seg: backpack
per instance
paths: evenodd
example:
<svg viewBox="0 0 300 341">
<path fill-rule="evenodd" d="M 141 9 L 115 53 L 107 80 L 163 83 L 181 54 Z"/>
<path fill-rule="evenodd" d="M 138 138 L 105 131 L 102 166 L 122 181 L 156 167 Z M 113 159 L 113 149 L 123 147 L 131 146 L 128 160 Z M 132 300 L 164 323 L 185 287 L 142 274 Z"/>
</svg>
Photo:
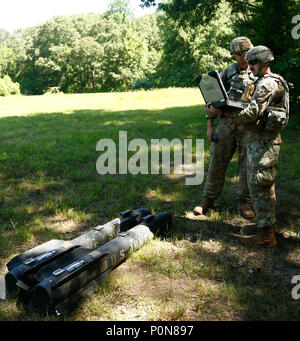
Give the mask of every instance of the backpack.
<svg viewBox="0 0 300 341">
<path fill-rule="evenodd" d="M 289 84 L 285 81 L 283 77 L 277 74 L 268 74 L 264 77 L 270 77 L 274 78 L 280 82 L 283 86 L 285 91 L 283 96 L 278 106 L 274 107 L 270 106 L 266 109 L 264 116 L 264 128 L 268 131 L 279 131 L 283 129 L 287 126 L 289 119 Z"/>
</svg>

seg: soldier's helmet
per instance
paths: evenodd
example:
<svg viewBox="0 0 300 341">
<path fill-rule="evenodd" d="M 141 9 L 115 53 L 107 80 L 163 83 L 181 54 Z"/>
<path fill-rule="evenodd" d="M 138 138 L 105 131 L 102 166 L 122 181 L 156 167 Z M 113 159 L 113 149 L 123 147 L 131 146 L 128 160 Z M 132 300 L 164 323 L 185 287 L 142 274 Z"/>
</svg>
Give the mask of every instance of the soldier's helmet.
<svg viewBox="0 0 300 341">
<path fill-rule="evenodd" d="M 260 45 L 252 48 L 248 51 L 245 57 L 246 60 L 251 61 L 258 60 L 261 62 L 267 62 L 275 60 L 273 54 L 270 49 L 265 46 Z"/>
<path fill-rule="evenodd" d="M 244 51 L 246 51 L 252 48 L 253 46 L 250 40 L 246 37 L 237 37 L 232 40 L 230 44 L 230 54 L 233 55 L 234 53 L 238 53 Z"/>
</svg>

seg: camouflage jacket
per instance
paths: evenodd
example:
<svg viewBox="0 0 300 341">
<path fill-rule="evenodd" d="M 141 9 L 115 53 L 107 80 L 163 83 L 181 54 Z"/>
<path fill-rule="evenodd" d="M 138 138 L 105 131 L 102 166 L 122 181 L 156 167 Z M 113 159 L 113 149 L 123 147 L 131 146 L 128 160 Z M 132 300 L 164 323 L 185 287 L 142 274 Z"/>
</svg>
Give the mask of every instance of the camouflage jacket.
<svg viewBox="0 0 300 341">
<path fill-rule="evenodd" d="M 253 76 L 251 72 L 249 67 L 243 70 L 241 69 L 238 63 L 234 63 L 221 71 L 220 76 L 230 99 L 238 101 L 240 100 L 245 90 L 246 86 L 253 83 L 257 78 Z M 216 115 L 210 114 L 206 114 L 206 118 L 216 118 Z"/>
<path fill-rule="evenodd" d="M 289 111 L 289 104 L 288 87 L 286 81 L 280 76 L 273 73 L 269 73 L 255 81 L 255 91 L 248 106 L 243 111 L 234 111 L 234 117 L 235 123 L 246 126 L 257 123 L 261 123 L 261 128 L 258 130 L 267 130 L 271 132 L 278 133 L 280 129 L 265 129 L 267 121 L 270 120 L 265 114 L 267 109 L 275 110 L 278 114 L 282 113 L 286 120 L 285 125 L 287 123 Z"/>
</svg>

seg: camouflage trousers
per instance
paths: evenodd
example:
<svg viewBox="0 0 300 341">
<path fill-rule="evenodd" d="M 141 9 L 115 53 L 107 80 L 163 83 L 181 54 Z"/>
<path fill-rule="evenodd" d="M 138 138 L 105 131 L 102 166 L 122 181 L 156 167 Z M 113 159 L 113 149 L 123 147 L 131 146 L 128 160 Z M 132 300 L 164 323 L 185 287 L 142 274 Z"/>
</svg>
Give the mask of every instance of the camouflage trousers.
<svg viewBox="0 0 300 341">
<path fill-rule="evenodd" d="M 277 139 L 277 143 L 274 134 L 263 132 L 258 134 L 254 134 L 250 132 L 246 132 L 245 137 L 247 149 L 248 182 L 252 202 L 256 217 L 257 227 L 261 228 L 272 225 L 276 223 L 276 203 L 275 182 L 278 176 L 278 159 L 280 148 L 281 138 Z"/>
<path fill-rule="evenodd" d="M 216 134 L 218 139 L 218 143 L 212 143 L 210 150 L 210 162 L 204 190 L 204 197 L 216 200 L 223 188 L 225 180 L 225 174 L 230 161 L 232 158 L 235 151 L 238 150 L 239 177 L 239 181 L 236 193 L 240 201 L 250 201 L 250 195 L 247 183 L 247 156 L 244 135 L 244 131 L 236 126 L 233 119 L 229 118 L 220 118 L 216 130 Z"/>
</svg>

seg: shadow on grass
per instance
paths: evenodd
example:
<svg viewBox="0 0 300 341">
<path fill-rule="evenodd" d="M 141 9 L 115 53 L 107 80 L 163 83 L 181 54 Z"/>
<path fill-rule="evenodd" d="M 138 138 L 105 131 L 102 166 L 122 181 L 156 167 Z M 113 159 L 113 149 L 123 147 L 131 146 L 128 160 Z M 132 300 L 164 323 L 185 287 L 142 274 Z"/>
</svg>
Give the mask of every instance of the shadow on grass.
<svg viewBox="0 0 300 341">
<path fill-rule="evenodd" d="M 216 283 L 223 283 L 222 290 L 223 294 L 216 295 L 215 300 L 225 300 L 235 307 L 235 311 L 241 320 L 273 320 L 279 321 L 298 320 L 300 311 L 299 302 L 292 297 L 292 289 L 296 285 L 292 283 L 292 278 L 300 273 L 300 238 L 285 235 L 280 232 L 276 233 L 278 245 L 273 249 L 255 249 L 245 247 L 240 239 L 232 234 L 240 234 L 240 225 L 238 221 L 229 222 L 219 221 L 190 219 L 177 216 L 174 220 L 174 229 L 168 237 L 172 240 L 188 240 L 193 243 L 186 245 L 189 250 L 196 248 L 189 253 L 190 262 L 198 261 L 206 266 L 207 270 L 199 274 L 199 279 L 204 280 L 205 278 Z M 223 307 L 224 311 L 230 311 L 229 307 Z M 243 221 L 241 225 L 248 226 L 247 222 Z M 257 233 L 256 228 L 252 233 Z M 200 239 L 201 243 L 197 243 Z"/>
<path fill-rule="evenodd" d="M 9 117 L 1 119 L 0 137 L 0 192 L 0 221 L 2 230 L 13 230 L 29 224 L 37 216 L 52 216 L 60 212 L 67 212 L 71 209 L 79 212 L 96 214 L 102 221 L 117 215 L 125 208 L 151 204 L 152 208 L 163 209 L 164 196 L 173 195 L 172 200 L 166 205 L 169 209 L 174 201 L 178 201 L 182 211 L 187 208 L 186 202 L 189 202 L 190 194 L 198 192 L 194 187 L 191 192 L 183 186 L 183 180 L 173 180 L 161 175 L 99 175 L 96 171 L 96 161 L 102 153 L 96 151 L 97 142 L 101 139 L 112 139 L 119 148 L 119 130 L 128 131 L 128 142 L 135 138 L 143 138 L 150 147 L 151 139 L 178 138 L 182 141 L 186 138 L 205 138 L 206 122 L 199 106 L 192 107 L 181 107 L 155 111 L 137 110 L 115 112 L 88 110 L 81 110 L 66 114 L 57 113 L 47 114 L 39 114 L 23 117 Z M 173 201 L 175 190 L 179 199 Z M 205 148 L 208 152 L 209 144 L 205 142 Z M 157 191 L 162 195 L 160 199 L 157 195 Z M 128 159 L 133 152 L 128 152 Z"/>
</svg>

